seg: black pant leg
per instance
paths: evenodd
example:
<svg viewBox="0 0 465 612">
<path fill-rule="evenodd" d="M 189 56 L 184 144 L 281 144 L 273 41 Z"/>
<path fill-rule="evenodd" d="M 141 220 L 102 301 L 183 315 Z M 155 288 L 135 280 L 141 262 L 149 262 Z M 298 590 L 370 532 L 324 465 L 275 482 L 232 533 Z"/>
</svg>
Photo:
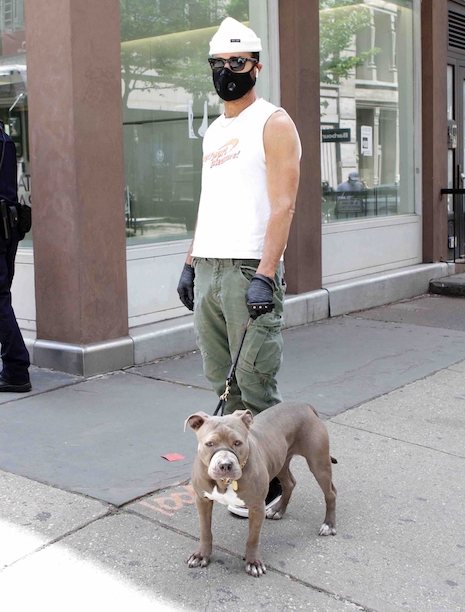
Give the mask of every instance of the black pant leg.
<svg viewBox="0 0 465 612">
<path fill-rule="evenodd" d="M 16 229 L 12 231 L 12 237 L 7 241 L 0 237 L 0 335 L 1 355 L 3 366 L 1 374 L 4 379 L 15 384 L 23 384 L 29 382 L 29 374 L 28 369 L 30 364 L 29 355 L 16 319 L 11 300 L 11 286 L 14 274 L 14 265 L 18 242 Z"/>
</svg>

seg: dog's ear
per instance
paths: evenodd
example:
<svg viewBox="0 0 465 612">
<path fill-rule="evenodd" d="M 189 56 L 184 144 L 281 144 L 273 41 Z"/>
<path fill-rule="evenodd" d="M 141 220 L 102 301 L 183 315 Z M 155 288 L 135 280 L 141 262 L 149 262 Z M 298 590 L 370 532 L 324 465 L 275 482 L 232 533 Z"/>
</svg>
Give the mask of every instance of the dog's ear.
<svg viewBox="0 0 465 612">
<path fill-rule="evenodd" d="M 186 429 L 187 424 L 195 431 L 197 431 L 209 417 L 208 413 L 202 412 L 197 413 L 189 416 L 186 420 L 184 426 L 184 432 Z"/>
<path fill-rule="evenodd" d="M 253 413 L 248 409 L 245 410 L 237 410 L 232 414 L 235 416 L 241 419 L 247 427 L 249 429 L 253 422 Z"/>
<path fill-rule="evenodd" d="M 252 425 L 253 421 L 253 413 L 248 409 L 247 409 L 242 417 L 243 422 L 244 422 L 248 429 Z"/>
</svg>

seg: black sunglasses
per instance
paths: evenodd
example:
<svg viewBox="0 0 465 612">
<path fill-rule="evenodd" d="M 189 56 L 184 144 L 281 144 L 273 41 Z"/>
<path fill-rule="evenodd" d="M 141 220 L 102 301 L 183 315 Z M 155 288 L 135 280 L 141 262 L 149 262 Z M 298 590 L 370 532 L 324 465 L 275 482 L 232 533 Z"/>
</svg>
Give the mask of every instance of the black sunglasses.
<svg viewBox="0 0 465 612">
<path fill-rule="evenodd" d="M 212 57 L 208 57 L 208 61 L 212 70 L 217 71 L 222 70 L 227 62 L 232 72 L 241 71 L 245 66 L 248 61 L 252 62 L 254 66 L 256 64 L 260 61 L 255 58 L 239 57 L 232 57 L 228 59 Z"/>
</svg>

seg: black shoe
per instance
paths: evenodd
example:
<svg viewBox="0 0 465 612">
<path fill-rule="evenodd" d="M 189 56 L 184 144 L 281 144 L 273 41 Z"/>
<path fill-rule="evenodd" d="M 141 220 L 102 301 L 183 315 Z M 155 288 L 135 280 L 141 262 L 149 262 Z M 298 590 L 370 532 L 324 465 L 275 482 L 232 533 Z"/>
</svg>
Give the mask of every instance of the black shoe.
<svg viewBox="0 0 465 612">
<path fill-rule="evenodd" d="M 267 508 L 269 507 L 282 496 L 282 487 L 280 481 L 276 477 L 271 480 L 269 487 L 269 490 L 265 502 Z"/>
<path fill-rule="evenodd" d="M 0 376 L 0 392 L 23 393 L 31 391 L 32 387 L 30 382 L 19 384 L 10 383 Z"/>
</svg>

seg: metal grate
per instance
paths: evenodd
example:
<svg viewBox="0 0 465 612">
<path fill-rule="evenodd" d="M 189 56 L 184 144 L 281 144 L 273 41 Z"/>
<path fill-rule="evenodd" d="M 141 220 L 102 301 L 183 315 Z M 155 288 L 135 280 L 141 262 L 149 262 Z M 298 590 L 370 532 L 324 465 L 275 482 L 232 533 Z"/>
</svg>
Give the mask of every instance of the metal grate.
<svg viewBox="0 0 465 612">
<path fill-rule="evenodd" d="M 449 11 L 449 46 L 463 50 L 465 50 L 465 15 L 453 11 Z"/>
</svg>

